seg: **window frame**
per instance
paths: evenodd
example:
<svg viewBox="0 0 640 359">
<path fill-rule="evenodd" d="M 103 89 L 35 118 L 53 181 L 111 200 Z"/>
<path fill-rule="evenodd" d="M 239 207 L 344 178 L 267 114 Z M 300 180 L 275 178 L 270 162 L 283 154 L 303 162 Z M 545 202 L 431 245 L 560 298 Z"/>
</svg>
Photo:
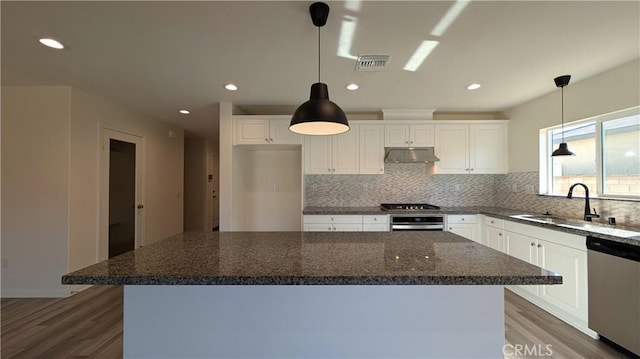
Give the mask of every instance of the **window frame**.
<svg viewBox="0 0 640 359">
<path fill-rule="evenodd" d="M 564 128 L 592 122 L 595 124 L 595 139 L 596 187 L 592 197 L 604 199 L 617 199 L 640 200 L 640 194 L 627 195 L 604 193 L 603 152 L 603 123 L 608 121 L 630 116 L 640 115 L 640 106 L 636 106 L 630 108 L 588 118 L 579 120 L 564 124 Z M 551 154 L 554 150 L 552 137 L 553 131 L 562 128 L 562 124 L 540 129 L 539 134 L 539 194 L 546 196 L 563 196 L 565 195 L 551 193 L 553 180 L 553 176 Z"/>
</svg>

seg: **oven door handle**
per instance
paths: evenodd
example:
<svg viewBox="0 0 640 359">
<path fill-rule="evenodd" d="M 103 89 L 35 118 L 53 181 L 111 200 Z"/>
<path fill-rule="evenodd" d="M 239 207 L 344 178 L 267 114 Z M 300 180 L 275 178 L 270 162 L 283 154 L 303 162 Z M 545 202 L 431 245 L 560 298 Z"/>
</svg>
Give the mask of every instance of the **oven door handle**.
<svg viewBox="0 0 640 359">
<path fill-rule="evenodd" d="M 391 229 L 410 230 L 431 229 L 443 229 L 443 225 L 441 224 L 431 224 L 433 225 L 425 224 L 421 225 L 411 224 L 407 225 L 401 224 L 392 224 Z"/>
</svg>

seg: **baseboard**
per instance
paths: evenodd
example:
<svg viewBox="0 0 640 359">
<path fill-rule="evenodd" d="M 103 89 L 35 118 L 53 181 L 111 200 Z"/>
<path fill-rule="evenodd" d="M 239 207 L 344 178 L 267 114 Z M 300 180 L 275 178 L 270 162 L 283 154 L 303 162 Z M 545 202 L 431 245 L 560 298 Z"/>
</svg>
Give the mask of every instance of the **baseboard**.
<svg viewBox="0 0 640 359">
<path fill-rule="evenodd" d="M 587 323 L 557 308 L 536 296 L 517 286 L 506 286 L 505 288 L 542 309 L 566 323 L 577 329 L 590 337 L 597 340 L 599 337 L 597 333 L 589 328 L 588 329 Z"/>
<path fill-rule="evenodd" d="M 70 290 L 66 288 L 58 289 L 24 289 L 6 288 L 2 288 L 1 295 L 2 298 L 65 298 L 70 296 Z"/>
</svg>

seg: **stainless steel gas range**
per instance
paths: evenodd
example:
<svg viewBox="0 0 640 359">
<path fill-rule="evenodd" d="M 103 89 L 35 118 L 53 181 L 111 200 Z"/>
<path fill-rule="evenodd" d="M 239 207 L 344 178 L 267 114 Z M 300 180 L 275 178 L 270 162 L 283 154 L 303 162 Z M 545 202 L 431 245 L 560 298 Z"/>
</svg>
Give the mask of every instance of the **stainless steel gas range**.
<svg viewBox="0 0 640 359">
<path fill-rule="evenodd" d="M 435 205 L 420 203 L 382 203 L 380 206 L 381 209 L 390 213 L 390 227 L 391 231 L 444 231 L 445 217 L 443 213 L 436 212 L 441 208 Z"/>
</svg>

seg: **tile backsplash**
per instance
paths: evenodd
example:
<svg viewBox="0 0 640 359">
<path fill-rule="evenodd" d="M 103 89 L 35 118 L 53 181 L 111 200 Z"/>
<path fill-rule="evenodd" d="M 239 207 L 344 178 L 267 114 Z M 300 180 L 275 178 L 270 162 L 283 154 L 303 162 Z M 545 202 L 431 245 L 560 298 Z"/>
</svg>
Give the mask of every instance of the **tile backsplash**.
<svg viewBox="0 0 640 359">
<path fill-rule="evenodd" d="M 493 190 L 498 175 L 434 175 L 428 174 L 426 164 L 398 164 L 390 163 L 385 165 L 385 174 L 381 175 L 305 175 L 305 182 L 306 206 L 375 206 L 385 202 L 390 203 L 399 202 L 428 203 L 443 206 L 494 206 L 494 196 Z"/>
<path fill-rule="evenodd" d="M 425 164 L 386 164 L 384 175 L 305 175 L 305 206 L 332 206 L 341 207 L 376 206 L 384 202 L 405 202 L 434 204 L 442 207 L 459 206 L 494 206 L 517 209 L 532 213 L 543 213 L 548 212 L 563 217 L 581 219 L 584 208 L 584 199 L 580 198 L 569 199 L 562 197 L 538 196 L 538 172 L 524 172 L 495 175 L 459 175 L 429 174 Z M 594 198 L 590 203 L 602 217 L 598 221 L 606 222 L 608 217 L 616 217 L 617 223 L 635 226 L 640 226 L 640 202 L 636 201 L 602 200 Z"/>
</svg>

